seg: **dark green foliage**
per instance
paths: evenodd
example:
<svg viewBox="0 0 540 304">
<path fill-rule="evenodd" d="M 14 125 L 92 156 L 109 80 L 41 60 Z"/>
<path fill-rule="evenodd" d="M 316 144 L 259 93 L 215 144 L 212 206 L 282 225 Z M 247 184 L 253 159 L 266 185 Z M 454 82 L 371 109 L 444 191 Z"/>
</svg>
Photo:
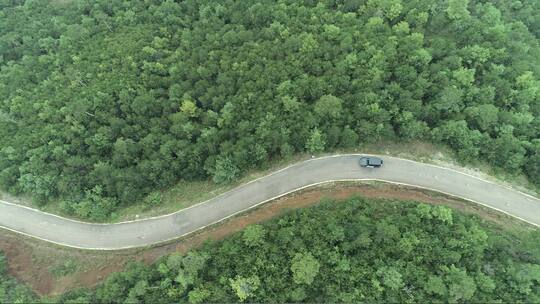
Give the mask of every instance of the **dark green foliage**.
<svg viewBox="0 0 540 304">
<path fill-rule="evenodd" d="M 540 2 L 536 0 L 496 1 L 473 0 L 295 1 L 218 0 L 146 1 L 2 1 L 0 14 L 0 188 L 16 193 L 28 193 L 41 205 L 56 197 L 64 201 L 65 210 L 81 217 L 104 220 L 119 206 L 139 201 L 157 189 L 163 189 L 182 179 L 212 178 L 217 182 L 228 182 L 273 157 L 288 157 L 297 152 L 317 152 L 345 147 L 349 148 L 384 138 L 427 139 L 450 145 L 463 160 L 486 159 L 493 165 L 513 173 L 525 172 L 533 182 L 540 184 L 538 146 L 533 142 L 540 137 L 540 46 Z"/>
<path fill-rule="evenodd" d="M 37 301 L 37 299 L 30 289 L 23 285 L 19 283 L 14 279 L 10 277 L 7 272 L 7 262 L 5 257 L 0 250 L 0 303 L 32 303 Z"/>
<path fill-rule="evenodd" d="M 143 303 L 229 303 L 241 301 L 259 303 L 309 302 L 428 303 L 450 302 L 455 303 L 538 303 L 540 299 L 540 235 L 537 230 L 531 232 L 523 231 L 516 235 L 485 224 L 478 217 L 459 213 L 447 207 L 400 201 L 368 200 L 361 198 L 354 198 L 344 202 L 327 201 L 311 208 L 296 210 L 266 223 L 252 226 L 220 242 L 210 243 L 185 255 L 174 254 L 163 258 L 152 266 L 133 264 L 124 271 L 110 276 L 96 291 L 74 291 L 61 297 L 60 302 L 77 299 L 81 302 L 110 303 L 138 302 Z"/>
</svg>

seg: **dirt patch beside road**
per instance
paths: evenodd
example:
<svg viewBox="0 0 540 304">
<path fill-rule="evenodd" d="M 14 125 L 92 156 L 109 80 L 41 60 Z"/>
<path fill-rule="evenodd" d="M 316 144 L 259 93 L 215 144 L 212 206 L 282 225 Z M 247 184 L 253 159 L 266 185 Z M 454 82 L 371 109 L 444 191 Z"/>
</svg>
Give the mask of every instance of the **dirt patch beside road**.
<svg viewBox="0 0 540 304">
<path fill-rule="evenodd" d="M 73 288 L 94 286 L 112 272 L 120 271 L 128 261 L 142 261 L 150 263 L 171 252 L 185 252 L 200 245 L 207 240 L 219 240 L 242 229 L 250 224 L 262 222 L 290 210 L 310 206 L 324 198 L 343 199 L 356 195 L 372 198 L 411 200 L 439 205 L 445 205 L 467 213 L 473 213 L 488 221 L 507 229 L 527 229 L 531 227 L 515 219 L 482 206 L 446 196 L 439 193 L 403 186 L 375 182 L 363 183 L 349 182 L 345 183 L 329 184 L 300 191 L 273 201 L 184 238 L 149 248 L 111 252 L 107 251 L 87 251 L 65 248 L 0 229 L 0 250 L 4 251 L 8 260 L 10 274 L 27 284 L 40 295 L 56 295 Z M 73 272 L 63 276 L 53 276 L 50 268 L 60 266 L 68 260 L 72 260 L 76 266 Z"/>
</svg>

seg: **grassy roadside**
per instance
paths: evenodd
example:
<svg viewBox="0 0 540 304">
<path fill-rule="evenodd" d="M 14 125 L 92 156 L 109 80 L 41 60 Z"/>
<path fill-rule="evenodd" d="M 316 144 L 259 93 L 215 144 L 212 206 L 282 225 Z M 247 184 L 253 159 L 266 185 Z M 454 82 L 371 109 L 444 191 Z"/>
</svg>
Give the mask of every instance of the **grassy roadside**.
<svg viewBox="0 0 540 304">
<path fill-rule="evenodd" d="M 286 159 L 277 159 L 269 161 L 265 168 L 249 171 L 236 181 L 226 185 L 217 185 L 210 180 L 196 181 L 181 181 L 172 187 L 161 191 L 162 201 L 159 205 L 150 207 L 142 201 L 129 206 L 120 207 L 107 223 L 111 223 L 139 219 L 168 214 L 207 200 L 248 182 L 295 163 L 312 158 L 309 154 L 304 153 L 295 155 Z M 411 159 L 426 163 L 435 164 L 459 170 L 484 179 L 497 182 L 532 195 L 538 195 L 540 191 L 527 181 L 523 175 L 510 175 L 495 169 L 480 160 L 467 164 L 459 164 L 451 149 L 442 145 L 436 145 L 422 141 L 412 141 L 408 142 L 387 140 L 364 145 L 355 149 L 337 150 L 316 155 L 316 157 L 335 154 L 358 153 L 380 154 Z M 60 207 L 60 201 L 53 201 L 39 209 L 43 211 L 76 219 L 75 217 L 65 214 Z M 0 198 L 24 205 L 31 206 L 28 199 L 22 198 L 16 198 L 0 193 Z"/>
</svg>

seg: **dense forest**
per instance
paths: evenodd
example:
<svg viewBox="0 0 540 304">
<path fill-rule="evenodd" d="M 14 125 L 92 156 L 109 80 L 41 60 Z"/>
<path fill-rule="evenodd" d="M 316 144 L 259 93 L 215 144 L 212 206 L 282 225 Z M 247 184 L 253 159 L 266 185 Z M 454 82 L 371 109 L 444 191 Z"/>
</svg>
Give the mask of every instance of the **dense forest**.
<svg viewBox="0 0 540 304">
<path fill-rule="evenodd" d="M 36 301 L 36 297 L 31 290 L 27 287 L 19 283 L 14 279 L 10 277 L 7 273 L 7 262 L 5 257 L 0 250 L 0 303 L 33 303 Z"/>
<path fill-rule="evenodd" d="M 324 202 L 312 208 L 299 209 L 260 225 L 254 225 L 220 242 L 208 243 L 201 248 L 182 255 L 173 253 L 150 266 L 138 263 L 130 265 L 125 271 L 111 275 L 96 290 L 74 290 L 56 300 L 62 303 L 205 303 L 209 302 L 228 303 L 240 302 L 267 303 L 301 302 L 318 303 L 350 302 L 363 303 L 540 303 L 540 231 L 522 233 L 519 237 L 494 227 L 489 227 L 476 216 L 465 215 L 443 206 L 434 206 L 412 202 L 372 200 L 353 198 L 343 202 Z"/>
<path fill-rule="evenodd" d="M 40 205 L 54 199 L 61 200 L 64 211 L 84 218 L 104 220 L 119 206 L 131 203 L 158 189 L 163 189 L 179 181 L 212 178 L 219 183 L 233 180 L 246 170 L 262 165 L 271 158 L 279 158 L 306 151 L 313 153 L 340 148 L 361 147 L 363 143 L 387 139 L 420 139 L 450 145 L 462 161 L 482 159 L 508 173 L 525 173 L 533 183 L 540 184 L 540 1 L 534 0 L 302 0 L 197 0 L 175 1 L 141 0 L 80 0 L 74 1 L 0 0 L 0 188 L 13 193 L 30 195 Z"/>
</svg>

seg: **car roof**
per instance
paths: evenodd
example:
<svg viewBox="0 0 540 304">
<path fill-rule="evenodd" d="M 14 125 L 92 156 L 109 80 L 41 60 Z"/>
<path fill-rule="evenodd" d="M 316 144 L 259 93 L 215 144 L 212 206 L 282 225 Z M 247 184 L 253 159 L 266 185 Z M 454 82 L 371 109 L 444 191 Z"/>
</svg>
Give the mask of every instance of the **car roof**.
<svg viewBox="0 0 540 304">
<path fill-rule="evenodd" d="M 368 160 L 370 164 L 380 164 L 382 163 L 382 159 L 375 157 L 368 157 Z"/>
</svg>

